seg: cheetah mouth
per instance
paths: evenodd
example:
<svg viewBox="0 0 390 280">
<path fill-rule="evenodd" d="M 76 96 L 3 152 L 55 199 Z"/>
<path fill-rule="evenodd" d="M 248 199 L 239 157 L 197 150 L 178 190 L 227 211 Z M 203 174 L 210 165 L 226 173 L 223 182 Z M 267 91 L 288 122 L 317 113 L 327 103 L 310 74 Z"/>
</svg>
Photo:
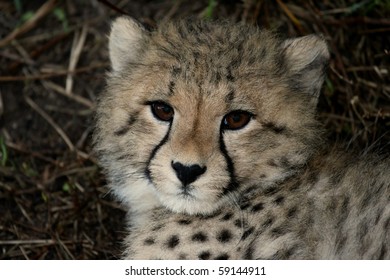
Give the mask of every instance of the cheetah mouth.
<svg viewBox="0 0 390 280">
<path fill-rule="evenodd" d="M 183 190 L 176 195 L 180 198 L 195 200 L 197 199 L 194 194 L 190 193 L 192 192 L 190 191 L 186 189 L 184 190 Z"/>
</svg>

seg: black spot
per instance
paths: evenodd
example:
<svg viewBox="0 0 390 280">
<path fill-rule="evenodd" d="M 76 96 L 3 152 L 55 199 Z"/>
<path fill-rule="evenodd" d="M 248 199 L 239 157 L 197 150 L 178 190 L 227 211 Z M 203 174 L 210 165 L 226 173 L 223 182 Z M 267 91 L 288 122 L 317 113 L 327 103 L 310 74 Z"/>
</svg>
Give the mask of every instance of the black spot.
<svg viewBox="0 0 390 280">
<path fill-rule="evenodd" d="M 199 218 L 203 220 L 213 219 L 214 218 L 221 214 L 221 211 L 217 211 L 215 212 L 210 214 L 204 215 L 205 214 L 201 214 L 195 215 Z"/>
<path fill-rule="evenodd" d="M 341 209 L 339 209 L 338 222 L 338 223 L 337 227 L 341 227 L 345 222 L 349 214 L 349 197 L 345 196 L 343 199 L 342 206 L 341 204 Z M 333 197 L 332 204 L 334 204 L 332 208 L 336 209 L 339 197 Z M 329 209 L 332 210 L 334 209 Z"/>
<path fill-rule="evenodd" d="M 222 76 L 221 78 L 221 73 L 218 71 L 214 72 L 213 73 L 214 79 L 212 79 L 216 81 L 214 82 L 218 84 L 221 80 Z"/>
<path fill-rule="evenodd" d="M 263 127 L 268 129 L 276 134 L 284 134 L 288 131 L 287 130 L 286 126 L 282 125 L 278 125 L 272 122 L 265 122 L 267 123 L 262 123 Z"/>
<path fill-rule="evenodd" d="M 126 124 L 122 127 L 114 132 L 114 135 L 117 136 L 122 136 L 126 134 L 130 129 L 132 125 L 133 125 L 136 120 L 136 117 L 132 116 L 130 116 Z"/>
<path fill-rule="evenodd" d="M 270 187 L 264 190 L 263 194 L 266 196 L 271 196 L 275 194 L 279 191 L 279 188 L 278 188 L 274 186 L 273 186 L 271 187 Z"/>
<path fill-rule="evenodd" d="M 284 234 L 285 232 L 285 230 L 284 229 L 280 227 L 275 227 L 277 228 L 273 228 L 271 231 L 271 235 L 274 237 L 278 237 Z"/>
<path fill-rule="evenodd" d="M 200 242 L 204 242 L 208 240 L 208 238 L 206 234 L 202 232 L 199 232 L 195 234 L 191 237 L 192 241 Z"/>
<path fill-rule="evenodd" d="M 228 260 L 229 259 L 229 255 L 227 253 L 223 253 L 219 255 L 214 259 L 217 260 Z"/>
<path fill-rule="evenodd" d="M 297 245 L 293 246 L 287 250 L 286 249 L 285 255 L 285 259 L 289 259 L 292 255 L 293 256 L 296 251 L 297 251 L 298 247 L 296 246 Z"/>
<path fill-rule="evenodd" d="M 188 219 L 179 219 L 181 220 L 177 221 L 178 224 L 183 225 L 188 225 L 192 223 L 192 221 Z"/>
<path fill-rule="evenodd" d="M 314 184 L 318 182 L 319 178 L 319 173 L 318 171 L 314 171 L 312 172 L 308 175 L 307 182 L 310 184 Z"/>
<path fill-rule="evenodd" d="M 232 235 L 230 231 L 225 229 L 223 230 L 218 234 L 217 239 L 218 241 L 222 243 L 226 243 L 230 241 L 232 237 Z"/>
<path fill-rule="evenodd" d="M 282 196 L 278 196 L 274 201 L 275 204 L 279 205 L 283 203 L 285 198 Z"/>
<path fill-rule="evenodd" d="M 253 233 L 254 229 L 254 227 L 250 227 L 252 228 L 247 229 L 243 234 L 241 238 L 243 240 L 244 240 Z"/>
<path fill-rule="evenodd" d="M 287 157 L 283 156 L 282 158 L 281 156 L 279 163 L 280 167 L 287 169 L 287 168 L 291 168 L 292 166 L 292 164 L 291 164 L 289 159 Z"/>
<path fill-rule="evenodd" d="M 157 231 L 161 230 L 164 226 L 163 224 L 158 224 L 160 225 L 156 225 L 156 226 L 152 228 L 152 231 Z"/>
<path fill-rule="evenodd" d="M 360 241 L 361 242 L 363 242 L 364 237 L 367 235 L 368 231 L 368 227 L 366 222 L 364 220 L 358 227 L 358 234 L 357 234 Z"/>
<path fill-rule="evenodd" d="M 230 70 L 229 72 L 226 76 L 226 79 L 230 82 L 234 82 L 235 80 L 235 78 L 232 74 Z"/>
<path fill-rule="evenodd" d="M 234 100 L 235 94 L 234 90 L 231 90 L 227 95 L 225 98 L 225 102 L 228 103 L 230 103 Z"/>
<path fill-rule="evenodd" d="M 182 252 L 179 256 L 179 260 L 186 260 L 187 259 L 187 255 L 183 253 Z"/>
<path fill-rule="evenodd" d="M 380 252 L 379 259 L 380 260 L 384 260 L 388 249 L 388 245 L 384 242 L 382 245 Z"/>
<path fill-rule="evenodd" d="M 347 238 L 345 234 L 344 236 L 343 234 L 339 232 L 336 237 L 337 242 L 336 247 L 336 252 L 338 253 L 342 251 L 343 250 L 346 243 Z"/>
<path fill-rule="evenodd" d="M 254 259 L 253 258 L 253 252 L 254 250 L 252 246 L 249 246 L 246 250 L 244 255 L 243 258 L 243 259 L 248 260 Z"/>
<path fill-rule="evenodd" d="M 199 259 L 202 260 L 206 260 L 210 259 L 211 255 L 212 254 L 208 251 L 203 251 L 205 252 L 201 252 L 198 256 Z"/>
<path fill-rule="evenodd" d="M 243 221 L 241 219 L 237 219 L 234 221 L 234 225 L 239 228 L 242 228 L 243 226 Z"/>
<path fill-rule="evenodd" d="M 258 51 L 258 58 L 256 59 L 262 60 L 266 57 L 267 53 L 267 51 L 265 47 L 263 47 L 259 53 Z"/>
<path fill-rule="evenodd" d="M 272 159 L 270 160 L 268 160 L 267 163 L 269 166 L 275 167 L 279 167 L 276 161 L 277 160 Z"/>
<path fill-rule="evenodd" d="M 383 227 L 385 231 L 389 230 L 390 218 L 387 218 L 386 222 L 385 222 Z"/>
<path fill-rule="evenodd" d="M 294 254 L 298 247 L 295 245 L 294 244 L 291 248 L 279 250 L 271 257 L 271 259 L 280 260 L 285 260 L 291 258 L 292 255 Z"/>
<path fill-rule="evenodd" d="M 229 213 L 231 212 L 227 213 L 220 219 L 226 221 L 231 219 L 233 217 L 233 213 Z"/>
<path fill-rule="evenodd" d="M 168 88 L 169 88 L 169 94 L 170 96 L 173 95 L 175 86 L 175 82 L 174 81 L 170 81 Z"/>
<path fill-rule="evenodd" d="M 240 209 L 243 210 L 244 210 L 251 206 L 250 202 L 248 201 L 244 201 L 246 202 L 242 202 L 240 205 Z"/>
<path fill-rule="evenodd" d="M 114 134 L 116 136 L 122 136 L 124 135 L 129 131 L 130 127 L 126 125 L 126 126 L 123 127 L 115 131 Z"/>
<path fill-rule="evenodd" d="M 168 239 L 166 244 L 168 248 L 172 249 L 176 247 L 180 242 L 180 240 L 178 236 L 176 235 L 174 235 L 172 236 Z"/>
<path fill-rule="evenodd" d="M 148 238 L 144 240 L 144 245 L 153 245 L 155 242 L 156 241 L 152 238 Z"/>
<path fill-rule="evenodd" d="M 292 218 L 296 216 L 297 212 L 298 212 L 297 207 L 292 207 L 294 208 L 289 209 L 287 213 L 287 218 Z"/>
<path fill-rule="evenodd" d="M 301 186 L 301 182 L 297 182 L 293 184 L 289 189 L 290 192 L 297 192 L 295 191 L 299 190 L 300 186 Z"/>
<path fill-rule="evenodd" d="M 176 77 L 181 73 L 181 68 L 179 67 L 173 67 L 172 70 L 172 74 L 175 78 Z"/>
<path fill-rule="evenodd" d="M 272 225 L 274 221 L 275 220 L 271 217 L 272 218 L 268 218 L 262 225 L 263 229 L 264 228 L 268 227 Z"/>
<path fill-rule="evenodd" d="M 264 204 L 262 203 L 258 203 L 252 207 L 251 210 L 253 212 L 258 212 L 264 209 Z"/>
<path fill-rule="evenodd" d="M 376 225 L 377 225 L 381 217 L 382 213 L 380 212 L 378 213 L 377 213 L 374 223 Z"/>
</svg>

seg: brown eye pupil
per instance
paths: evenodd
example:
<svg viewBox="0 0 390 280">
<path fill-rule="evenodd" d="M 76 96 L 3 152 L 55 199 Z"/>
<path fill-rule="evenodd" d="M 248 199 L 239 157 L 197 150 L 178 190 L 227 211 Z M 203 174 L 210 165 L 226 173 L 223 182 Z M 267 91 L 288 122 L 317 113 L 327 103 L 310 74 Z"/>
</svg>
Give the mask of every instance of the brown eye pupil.
<svg viewBox="0 0 390 280">
<path fill-rule="evenodd" d="M 223 128 L 226 129 L 234 130 L 239 129 L 244 127 L 248 124 L 252 117 L 252 114 L 244 111 L 233 111 L 225 116 L 223 120 Z"/>
<path fill-rule="evenodd" d="M 151 105 L 152 112 L 155 117 L 160 120 L 168 122 L 172 120 L 173 118 L 174 112 L 172 107 L 167 104 L 163 102 L 152 102 Z"/>
</svg>

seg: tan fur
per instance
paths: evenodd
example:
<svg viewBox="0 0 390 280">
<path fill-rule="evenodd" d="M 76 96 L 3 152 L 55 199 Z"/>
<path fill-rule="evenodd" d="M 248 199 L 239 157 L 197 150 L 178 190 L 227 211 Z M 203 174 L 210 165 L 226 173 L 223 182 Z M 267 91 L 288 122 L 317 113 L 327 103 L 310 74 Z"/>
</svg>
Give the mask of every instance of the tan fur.
<svg viewBox="0 0 390 280">
<path fill-rule="evenodd" d="M 282 40 L 271 33 L 241 24 L 183 21 L 163 25 L 153 32 L 148 32 L 130 18 L 122 17 L 113 22 L 109 45 L 112 67 L 106 91 L 99 100 L 95 138 L 96 150 L 107 173 L 110 188 L 129 209 L 129 224 L 132 232 L 127 239 L 126 258 L 389 258 L 389 173 L 384 170 L 386 164 L 370 159 L 370 164 L 357 163 L 339 153 L 327 152 L 322 140 L 322 130 L 315 118 L 315 108 L 329 58 L 329 54 L 324 39 L 314 35 L 294 39 Z M 223 124 L 226 116 L 232 112 L 245 112 L 252 116 L 248 124 L 237 130 L 226 129 Z M 155 102 L 162 102 L 174 111 L 171 121 L 161 121 L 152 113 Z M 204 170 L 187 185 L 180 177 L 195 169 Z M 366 183 L 360 179 L 361 169 L 371 175 L 375 173 L 378 179 Z M 387 227 L 377 234 L 358 232 L 368 226 Z M 365 213 L 359 216 L 362 200 L 370 204 Z M 207 240 L 200 241 L 195 237 L 197 230 L 207 235 Z M 348 211 L 348 218 L 341 226 L 339 216 L 344 211 Z M 355 243 L 361 240 L 366 243 L 363 250 Z M 174 167 L 174 162 L 186 167 L 178 171 Z M 365 200 L 366 195 L 376 202 L 375 206 Z M 339 166 L 335 179 L 332 164 Z M 372 221 L 379 213 L 383 214 L 374 225 Z M 229 212 L 233 217 L 223 219 Z M 377 191 L 366 190 L 372 187 Z"/>
</svg>

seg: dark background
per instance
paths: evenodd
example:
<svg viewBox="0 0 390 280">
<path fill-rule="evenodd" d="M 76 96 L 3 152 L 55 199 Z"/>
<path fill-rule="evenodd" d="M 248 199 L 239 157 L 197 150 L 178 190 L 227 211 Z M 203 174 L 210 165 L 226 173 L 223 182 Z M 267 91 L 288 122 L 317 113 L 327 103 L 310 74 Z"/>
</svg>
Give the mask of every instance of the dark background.
<svg viewBox="0 0 390 280">
<path fill-rule="evenodd" d="M 48 0 L 42 1 L 22 0 L 0 1 L 0 259 L 114 259 L 120 256 L 120 242 L 125 234 L 123 209 L 112 198 L 105 187 L 104 177 L 91 150 L 91 137 L 95 100 L 104 86 L 104 77 L 109 67 L 106 46 L 110 20 L 125 12 L 152 27 L 161 21 L 190 16 L 206 19 L 229 19 L 235 22 L 241 21 L 272 29 L 290 37 L 320 32 L 328 41 L 332 56 L 328 75 L 319 104 L 319 116 L 329 131 L 328 137 L 333 141 L 344 143 L 349 149 L 374 150 L 381 153 L 389 153 L 390 95 L 389 73 L 390 47 L 390 1 L 326 1 L 250 0 L 244 1 L 222 0 L 195 1 L 180 0 L 142 1 L 110 0 L 111 6 L 106 1 Z"/>
</svg>

